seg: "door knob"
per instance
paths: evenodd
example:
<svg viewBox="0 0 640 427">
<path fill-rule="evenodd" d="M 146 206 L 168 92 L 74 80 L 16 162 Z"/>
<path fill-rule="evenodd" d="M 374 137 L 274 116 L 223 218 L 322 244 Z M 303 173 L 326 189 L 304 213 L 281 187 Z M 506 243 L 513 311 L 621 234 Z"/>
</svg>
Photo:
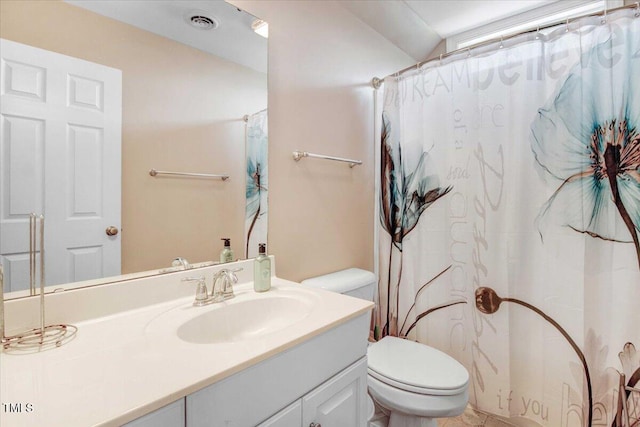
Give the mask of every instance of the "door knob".
<svg viewBox="0 0 640 427">
<path fill-rule="evenodd" d="M 117 227 L 113 226 L 110 226 L 106 228 L 106 234 L 109 236 L 115 236 L 117 235 L 119 231 Z"/>
</svg>

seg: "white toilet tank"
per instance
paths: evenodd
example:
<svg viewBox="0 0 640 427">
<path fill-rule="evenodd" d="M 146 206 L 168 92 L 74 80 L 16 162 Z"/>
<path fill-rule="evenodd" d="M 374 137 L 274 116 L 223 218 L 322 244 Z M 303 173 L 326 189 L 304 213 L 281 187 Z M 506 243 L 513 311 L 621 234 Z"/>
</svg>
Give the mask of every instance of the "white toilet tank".
<svg viewBox="0 0 640 427">
<path fill-rule="evenodd" d="M 374 294 L 377 284 L 376 276 L 372 272 L 356 268 L 347 269 L 324 275 L 310 278 L 302 281 L 301 285 L 323 289 L 371 301 L 373 301 Z"/>
</svg>

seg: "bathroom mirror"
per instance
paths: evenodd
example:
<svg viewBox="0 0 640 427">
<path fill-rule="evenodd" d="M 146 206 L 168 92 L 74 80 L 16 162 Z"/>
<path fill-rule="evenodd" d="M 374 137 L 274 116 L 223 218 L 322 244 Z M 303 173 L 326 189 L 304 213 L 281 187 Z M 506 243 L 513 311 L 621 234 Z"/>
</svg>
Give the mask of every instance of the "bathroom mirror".
<svg viewBox="0 0 640 427">
<path fill-rule="evenodd" d="M 109 223 L 98 223 L 98 233 L 121 247 L 119 272 L 105 274 L 104 262 L 97 261 L 89 269 L 73 264 L 84 258 L 96 260 L 100 249 L 71 247 L 70 254 L 52 248 L 48 232 L 65 233 L 47 218 L 47 204 L 35 202 L 32 212 L 45 215 L 45 262 L 49 262 L 48 253 L 59 255 L 54 264 L 65 265 L 66 276 L 53 275 L 55 267 L 45 266 L 47 290 L 87 286 L 172 271 L 172 259 L 182 257 L 194 265 L 206 265 L 218 260 L 223 246 L 222 238 L 231 238 L 235 259 L 246 258 L 245 240 L 250 226 L 255 240 L 259 231 L 266 233 L 266 197 L 259 197 L 247 187 L 261 182 L 259 172 L 265 173 L 266 164 L 256 170 L 255 149 L 245 149 L 248 138 L 266 139 L 267 75 L 267 39 L 253 31 L 260 20 L 223 1 L 159 0 L 58 1 L 4 0 L 0 3 L 0 38 L 122 71 L 121 170 L 104 170 L 104 176 L 117 175 L 115 182 L 120 181 L 121 217 Z M 5 297 L 12 298 L 28 295 L 29 283 L 11 283 L 11 277 L 28 277 L 28 252 L 29 230 L 27 210 L 12 217 L 7 201 L 8 169 L 3 162 L 3 205 L 0 220 L 21 223 L 19 233 L 0 232 L 1 258 L 5 271 Z M 49 199 L 65 200 L 70 190 L 63 184 L 58 185 L 43 178 L 41 187 L 53 192 Z M 230 176 L 227 180 L 198 176 L 161 174 L 151 175 L 151 170 Z M 24 235 L 20 250 L 7 250 L 5 241 Z M 3 111 L 2 120 L 5 138 L 14 116 Z M 0 161 L 7 162 L 9 145 L 4 141 Z M 65 157 L 46 168 L 53 168 L 65 164 Z M 77 173 L 78 167 L 72 168 L 65 175 Z M 266 190 L 264 175 L 260 190 Z M 95 193 L 90 189 L 85 191 L 91 198 Z M 71 236 L 90 231 L 73 231 Z M 100 152 L 111 153 L 106 145 Z M 11 65 L 3 58 L 2 67 Z M 260 155 L 266 160 L 266 147 Z"/>
</svg>

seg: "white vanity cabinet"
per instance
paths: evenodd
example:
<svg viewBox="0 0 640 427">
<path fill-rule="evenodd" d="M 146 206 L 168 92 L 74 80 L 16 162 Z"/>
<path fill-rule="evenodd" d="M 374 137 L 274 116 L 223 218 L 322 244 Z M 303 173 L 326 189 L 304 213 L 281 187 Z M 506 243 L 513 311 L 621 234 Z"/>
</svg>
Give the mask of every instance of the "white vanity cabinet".
<svg viewBox="0 0 640 427">
<path fill-rule="evenodd" d="M 302 420 L 302 401 L 299 399 L 267 420 L 257 426 L 258 427 L 300 427 Z"/>
<path fill-rule="evenodd" d="M 292 427 L 323 426 L 339 427 L 366 426 L 366 397 L 367 359 L 363 358 L 289 406 L 259 425 L 258 427 Z"/>
<path fill-rule="evenodd" d="M 314 423 L 331 427 L 364 427 L 366 423 L 366 382 L 367 370 L 366 355 L 369 314 L 365 313 L 321 334 L 186 397 L 187 427 L 245 427 L 249 426 L 290 427 L 306 427 Z"/>
<path fill-rule="evenodd" d="M 366 395 L 367 361 L 365 357 L 358 361 L 302 397 L 278 412 L 265 421 L 260 423 L 257 427 L 304 427 L 316 425 L 320 426 L 345 427 L 364 426 L 366 422 Z M 205 420 L 201 418 L 207 414 L 191 413 L 191 422 L 186 426 L 185 419 L 185 401 L 188 397 L 179 400 L 131 422 L 123 427 L 189 427 L 193 424 L 201 425 Z M 252 413 L 253 409 L 248 403 L 244 410 Z M 207 421 L 206 425 L 218 425 L 216 421 Z M 242 425 L 237 423 L 230 423 L 229 426 Z"/>
<path fill-rule="evenodd" d="M 148 414 L 132 421 L 124 425 L 123 427 L 185 427 L 185 398 L 182 398 L 174 402 Z"/>
<path fill-rule="evenodd" d="M 311 426 L 315 424 L 319 426 L 333 427 L 366 426 L 367 361 L 365 357 L 314 390 L 302 398 L 302 427 Z"/>
</svg>

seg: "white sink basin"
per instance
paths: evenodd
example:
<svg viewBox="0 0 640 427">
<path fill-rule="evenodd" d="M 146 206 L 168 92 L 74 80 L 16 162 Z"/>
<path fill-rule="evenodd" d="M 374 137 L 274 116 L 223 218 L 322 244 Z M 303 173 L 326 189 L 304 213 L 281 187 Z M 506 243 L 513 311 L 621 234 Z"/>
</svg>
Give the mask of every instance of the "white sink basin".
<svg viewBox="0 0 640 427">
<path fill-rule="evenodd" d="M 284 289 L 272 288 L 272 290 L 264 293 L 256 293 L 252 290 L 236 292 L 236 297 L 221 303 L 215 303 L 202 307 L 182 306 L 168 311 L 158 317 L 148 325 L 147 332 L 172 332 L 182 341 L 198 344 L 212 344 L 231 343 L 257 339 L 283 330 L 301 321 L 312 312 L 317 303 L 317 297 L 305 289 L 288 288 Z"/>
<path fill-rule="evenodd" d="M 195 343 L 214 343 L 240 341 L 257 338 L 267 334 L 279 331 L 305 318 L 311 312 L 311 305 L 306 301 L 297 298 L 276 296 L 276 297 L 233 301 L 229 300 L 227 305 L 204 313 L 190 320 L 178 327 L 177 332 L 178 337 L 185 341 Z"/>
</svg>

